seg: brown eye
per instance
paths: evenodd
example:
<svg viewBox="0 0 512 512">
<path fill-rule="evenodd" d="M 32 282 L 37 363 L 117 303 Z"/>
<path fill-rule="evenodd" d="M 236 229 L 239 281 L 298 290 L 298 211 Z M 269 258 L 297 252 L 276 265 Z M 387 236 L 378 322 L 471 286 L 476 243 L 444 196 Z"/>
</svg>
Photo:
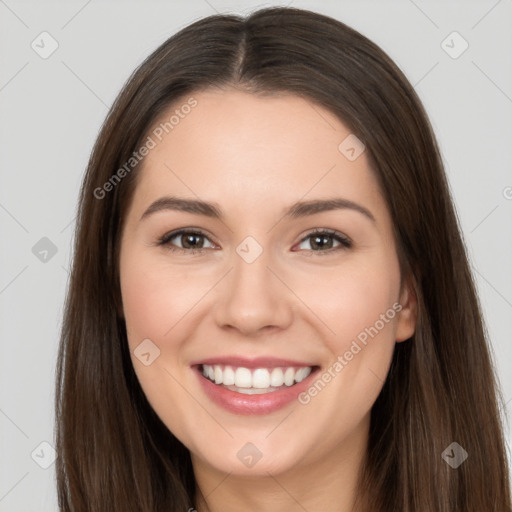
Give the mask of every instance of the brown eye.
<svg viewBox="0 0 512 512">
<path fill-rule="evenodd" d="M 204 240 L 209 240 L 206 235 L 199 231 L 187 230 L 183 229 L 178 231 L 172 232 L 165 235 L 159 240 L 158 245 L 163 246 L 168 249 L 174 251 L 193 253 L 201 252 L 205 249 L 204 244 Z M 170 242 L 174 239 L 179 240 L 181 245 L 180 247 Z"/>
<path fill-rule="evenodd" d="M 336 231 L 323 229 L 325 230 L 317 230 L 311 233 L 301 240 L 301 244 L 307 241 L 309 242 L 311 249 L 305 249 L 313 252 L 322 253 L 329 253 L 339 250 L 346 249 L 352 247 L 352 244 L 350 240 L 342 234 Z M 339 246 L 333 246 L 337 242 Z"/>
</svg>

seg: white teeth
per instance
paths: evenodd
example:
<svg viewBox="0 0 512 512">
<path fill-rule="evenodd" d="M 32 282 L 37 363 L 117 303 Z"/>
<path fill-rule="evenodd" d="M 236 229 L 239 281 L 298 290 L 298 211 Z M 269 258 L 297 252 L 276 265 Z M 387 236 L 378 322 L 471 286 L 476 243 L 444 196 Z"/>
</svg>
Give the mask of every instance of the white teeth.
<svg viewBox="0 0 512 512">
<path fill-rule="evenodd" d="M 229 366 L 226 366 L 223 372 L 223 384 L 226 385 L 234 385 L 235 381 L 235 373 L 233 369 Z"/>
<path fill-rule="evenodd" d="M 286 385 L 286 386 L 290 386 L 294 384 L 294 382 L 295 372 L 293 368 L 287 368 L 284 374 L 284 381 Z"/>
<path fill-rule="evenodd" d="M 215 383 L 218 384 L 222 383 L 223 378 L 223 374 L 222 370 L 219 366 L 215 366 L 214 369 L 214 375 Z"/>
<path fill-rule="evenodd" d="M 284 383 L 284 376 L 283 372 L 281 368 L 274 368 L 272 371 L 270 378 L 270 383 L 272 386 L 279 387 L 283 385 Z"/>
<path fill-rule="evenodd" d="M 256 394 L 269 391 L 274 391 L 284 385 L 289 387 L 296 383 L 303 381 L 311 372 L 312 367 L 299 367 L 301 368 L 288 367 L 284 369 L 279 367 L 270 369 L 264 368 L 259 368 L 252 370 L 242 367 L 234 368 L 230 366 L 216 365 L 203 365 L 202 374 L 216 384 L 237 388 L 241 388 L 248 391 L 239 391 L 248 394 Z"/>
<path fill-rule="evenodd" d="M 296 382 L 300 382 L 306 378 L 311 372 L 311 368 L 309 367 L 303 367 L 298 370 L 295 375 L 295 380 Z"/>
<path fill-rule="evenodd" d="M 268 369 L 255 369 L 252 375 L 252 387 L 260 389 L 268 388 L 270 385 L 270 375 Z"/>
<path fill-rule="evenodd" d="M 235 386 L 226 386 L 228 390 L 229 389 L 236 392 L 243 394 L 253 395 L 256 394 L 264 394 L 279 390 L 280 388 L 269 387 L 264 389 L 250 388 L 238 388 Z"/>
<path fill-rule="evenodd" d="M 235 387 L 248 388 L 252 387 L 252 378 L 250 370 L 246 368 L 241 367 L 236 369 L 235 376 Z"/>
</svg>

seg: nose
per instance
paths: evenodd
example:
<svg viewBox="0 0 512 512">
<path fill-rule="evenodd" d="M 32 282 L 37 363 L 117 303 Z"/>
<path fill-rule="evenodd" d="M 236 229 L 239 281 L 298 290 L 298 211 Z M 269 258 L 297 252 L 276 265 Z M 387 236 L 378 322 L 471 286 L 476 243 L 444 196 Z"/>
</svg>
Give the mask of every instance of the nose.
<svg viewBox="0 0 512 512">
<path fill-rule="evenodd" d="M 266 333 L 270 330 L 286 329 L 291 323 L 293 319 L 293 305 L 294 297 L 293 293 L 273 266 L 265 251 L 254 261 L 250 263 L 246 261 L 236 253 L 233 258 L 233 268 L 224 279 L 221 285 L 217 304 L 214 307 L 214 316 L 216 324 L 223 329 L 233 329 L 246 336 L 257 336 L 261 331 Z"/>
</svg>

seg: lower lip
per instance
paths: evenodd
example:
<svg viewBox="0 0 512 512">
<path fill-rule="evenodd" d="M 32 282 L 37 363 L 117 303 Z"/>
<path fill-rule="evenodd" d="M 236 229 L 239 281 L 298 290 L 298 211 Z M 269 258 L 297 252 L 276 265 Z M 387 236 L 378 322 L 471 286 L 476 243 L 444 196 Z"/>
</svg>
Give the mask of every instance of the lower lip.
<svg viewBox="0 0 512 512">
<path fill-rule="evenodd" d="M 195 366 L 195 370 L 206 394 L 216 404 L 230 412 L 237 414 L 258 415 L 269 414 L 283 408 L 290 403 L 297 399 L 298 395 L 306 390 L 310 385 L 312 378 L 317 372 L 319 368 L 315 367 L 307 378 L 302 381 L 291 386 L 267 393 L 251 395 L 238 393 L 215 384 L 207 378 L 203 376 L 200 366 Z"/>
</svg>

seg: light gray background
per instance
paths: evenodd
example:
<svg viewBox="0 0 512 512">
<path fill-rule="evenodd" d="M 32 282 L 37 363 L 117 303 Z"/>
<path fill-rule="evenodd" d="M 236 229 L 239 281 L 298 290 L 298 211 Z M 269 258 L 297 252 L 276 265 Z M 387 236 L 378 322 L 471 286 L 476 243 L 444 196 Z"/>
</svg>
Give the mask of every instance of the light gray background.
<svg viewBox="0 0 512 512">
<path fill-rule="evenodd" d="M 18 0 L 0 0 L 0 215 L 1 237 L 0 268 L 0 450 L 0 511 L 57 511 L 53 463 L 45 470 L 39 465 L 52 462 L 51 448 L 41 442 L 53 443 L 54 372 L 65 289 L 67 282 L 77 194 L 92 144 L 114 98 L 133 69 L 169 36 L 198 18 L 220 12 L 248 13 L 260 7 L 278 4 L 249 1 L 191 0 L 186 2 L 140 1 L 25 2 Z M 343 21 L 379 44 L 403 70 L 422 99 L 436 131 L 474 270 L 509 413 L 512 390 L 511 362 L 512 358 L 512 174 L 512 0 L 448 1 L 294 1 L 290 5 L 323 13 Z M 452 31 L 458 31 L 470 46 L 457 60 L 450 57 L 440 45 Z M 30 46 L 42 31 L 48 31 L 60 46 L 48 59 L 42 59 Z M 58 249 L 56 254 L 43 263 L 31 250 L 42 237 L 48 237 Z"/>
</svg>

